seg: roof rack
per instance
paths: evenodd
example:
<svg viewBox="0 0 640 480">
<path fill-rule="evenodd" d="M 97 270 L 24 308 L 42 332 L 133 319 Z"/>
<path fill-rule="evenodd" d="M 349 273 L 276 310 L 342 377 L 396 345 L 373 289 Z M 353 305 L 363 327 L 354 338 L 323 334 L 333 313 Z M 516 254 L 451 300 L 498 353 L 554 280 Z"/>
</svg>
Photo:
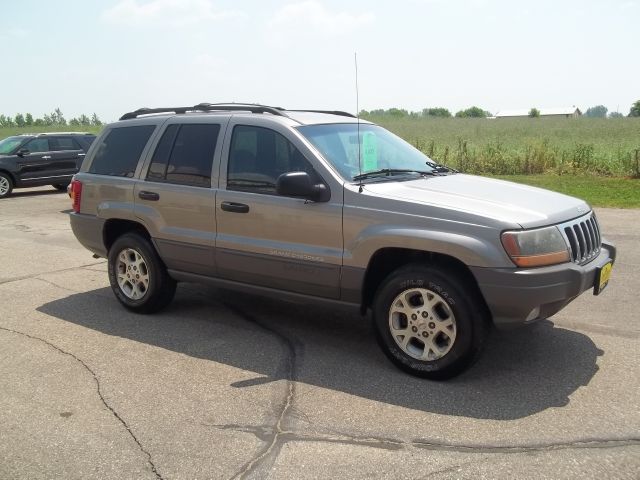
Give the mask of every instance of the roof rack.
<svg viewBox="0 0 640 480">
<path fill-rule="evenodd" d="M 170 113 L 183 114 L 189 112 L 228 111 L 248 111 L 254 113 L 268 113 L 279 116 L 287 116 L 282 108 L 272 107 L 254 104 L 245 104 L 231 103 L 221 104 L 201 103 L 195 106 L 181 107 L 149 108 L 141 108 L 123 115 L 120 120 L 132 119 L 144 115 L 164 113 Z"/>
<path fill-rule="evenodd" d="M 306 112 L 330 114 L 356 118 L 355 116 L 347 112 L 341 111 L 315 110 L 287 110 L 281 107 L 275 107 L 256 104 L 232 103 L 201 103 L 195 106 L 179 107 L 153 108 L 141 108 L 123 115 L 119 120 L 124 120 L 136 118 L 145 115 L 168 113 L 183 114 L 189 112 L 229 111 L 247 111 L 253 113 L 267 113 L 278 116 L 288 117 L 287 112 Z"/>
<path fill-rule="evenodd" d="M 350 113 L 342 111 L 324 110 L 287 110 L 285 111 L 292 112 L 304 112 L 317 113 L 330 114 L 349 117 L 352 118 L 357 118 L 356 116 Z"/>
<path fill-rule="evenodd" d="M 49 135 L 53 136 L 64 135 L 91 135 L 91 133 L 90 132 L 68 131 L 62 131 L 58 132 L 46 132 L 34 134 L 31 135 L 41 136 L 45 136 Z"/>
</svg>

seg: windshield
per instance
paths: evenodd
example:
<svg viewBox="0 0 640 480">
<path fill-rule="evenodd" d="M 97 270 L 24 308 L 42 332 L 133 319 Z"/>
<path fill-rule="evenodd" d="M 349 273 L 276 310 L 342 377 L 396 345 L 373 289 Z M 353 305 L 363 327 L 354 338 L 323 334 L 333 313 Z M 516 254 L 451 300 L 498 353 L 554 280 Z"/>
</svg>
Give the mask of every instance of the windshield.
<svg viewBox="0 0 640 480">
<path fill-rule="evenodd" d="M 3 139 L 0 143 L 0 154 L 4 155 L 9 154 L 24 141 L 24 137 L 12 136 L 14 137 L 10 137 Z"/>
<path fill-rule="evenodd" d="M 361 172 L 358 159 L 358 126 L 355 122 L 347 124 L 330 124 L 301 126 L 297 128 L 339 172 L 346 179 L 352 181 L 357 177 L 361 178 L 361 174 L 380 171 L 390 172 L 430 172 L 437 171 L 432 167 L 433 163 L 427 156 L 400 138 L 380 126 L 368 124 L 360 124 L 359 128 L 360 140 Z"/>
</svg>

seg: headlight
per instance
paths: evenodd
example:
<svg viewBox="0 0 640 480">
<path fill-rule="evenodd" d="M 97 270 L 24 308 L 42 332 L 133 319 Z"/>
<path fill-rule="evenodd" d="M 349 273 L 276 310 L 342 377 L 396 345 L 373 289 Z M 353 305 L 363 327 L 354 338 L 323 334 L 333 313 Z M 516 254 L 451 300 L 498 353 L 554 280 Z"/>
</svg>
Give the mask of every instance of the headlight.
<svg viewBox="0 0 640 480">
<path fill-rule="evenodd" d="M 508 231 L 503 233 L 501 237 L 502 244 L 513 262 L 520 267 L 535 267 L 562 263 L 570 260 L 569 252 L 565 241 L 557 227 L 553 226 L 540 229 L 524 231 Z"/>
</svg>

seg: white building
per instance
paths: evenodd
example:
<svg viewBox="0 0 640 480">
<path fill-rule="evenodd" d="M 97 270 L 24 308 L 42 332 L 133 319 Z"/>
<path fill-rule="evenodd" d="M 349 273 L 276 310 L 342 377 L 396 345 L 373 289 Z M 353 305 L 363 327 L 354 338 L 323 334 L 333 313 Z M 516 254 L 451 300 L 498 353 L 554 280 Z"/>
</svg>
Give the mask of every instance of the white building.
<svg viewBox="0 0 640 480">
<path fill-rule="evenodd" d="M 577 107 L 573 106 L 571 107 L 549 108 L 539 108 L 541 118 L 575 118 L 581 116 L 582 112 Z M 528 117 L 531 109 L 522 109 L 520 110 L 506 110 L 497 112 L 494 118 L 521 118 Z"/>
</svg>

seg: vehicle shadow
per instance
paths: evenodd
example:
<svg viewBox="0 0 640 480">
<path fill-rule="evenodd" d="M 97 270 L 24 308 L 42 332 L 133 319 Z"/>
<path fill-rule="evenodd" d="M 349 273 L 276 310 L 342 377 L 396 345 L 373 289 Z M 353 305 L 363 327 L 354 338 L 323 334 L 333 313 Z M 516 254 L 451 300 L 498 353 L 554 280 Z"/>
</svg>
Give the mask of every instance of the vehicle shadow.
<svg viewBox="0 0 640 480">
<path fill-rule="evenodd" d="M 66 191 L 62 191 L 52 188 L 54 187 L 49 187 L 50 189 L 44 189 L 33 190 L 29 189 L 23 190 L 19 189 L 13 190 L 11 194 L 8 198 L 32 197 L 37 196 L 49 195 L 56 194 L 60 194 L 67 195 Z"/>
<path fill-rule="evenodd" d="M 441 414 L 483 419 L 513 419 L 525 417 L 552 407 L 568 405 L 570 395 L 580 387 L 588 384 L 598 370 L 597 358 L 604 353 L 584 334 L 557 327 L 545 320 L 527 328 L 510 332 L 493 331 L 481 358 L 468 372 L 447 382 L 434 382 L 415 378 L 396 369 L 386 358 L 377 346 L 370 322 L 355 314 L 295 304 L 190 284 L 181 284 L 172 306 L 161 313 L 151 316 L 136 315 L 122 309 L 107 288 L 76 294 L 42 305 L 37 311 L 105 334 L 133 340 L 209 361 L 218 362 L 256 373 L 256 379 L 231 385 L 241 389 L 288 377 L 289 369 L 282 367 L 283 358 L 288 365 L 287 354 L 293 359 L 295 381 L 402 407 Z M 275 342 L 265 342 L 266 335 L 277 337 Z M 241 328 L 250 334 L 230 334 Z"/>
</svg>

